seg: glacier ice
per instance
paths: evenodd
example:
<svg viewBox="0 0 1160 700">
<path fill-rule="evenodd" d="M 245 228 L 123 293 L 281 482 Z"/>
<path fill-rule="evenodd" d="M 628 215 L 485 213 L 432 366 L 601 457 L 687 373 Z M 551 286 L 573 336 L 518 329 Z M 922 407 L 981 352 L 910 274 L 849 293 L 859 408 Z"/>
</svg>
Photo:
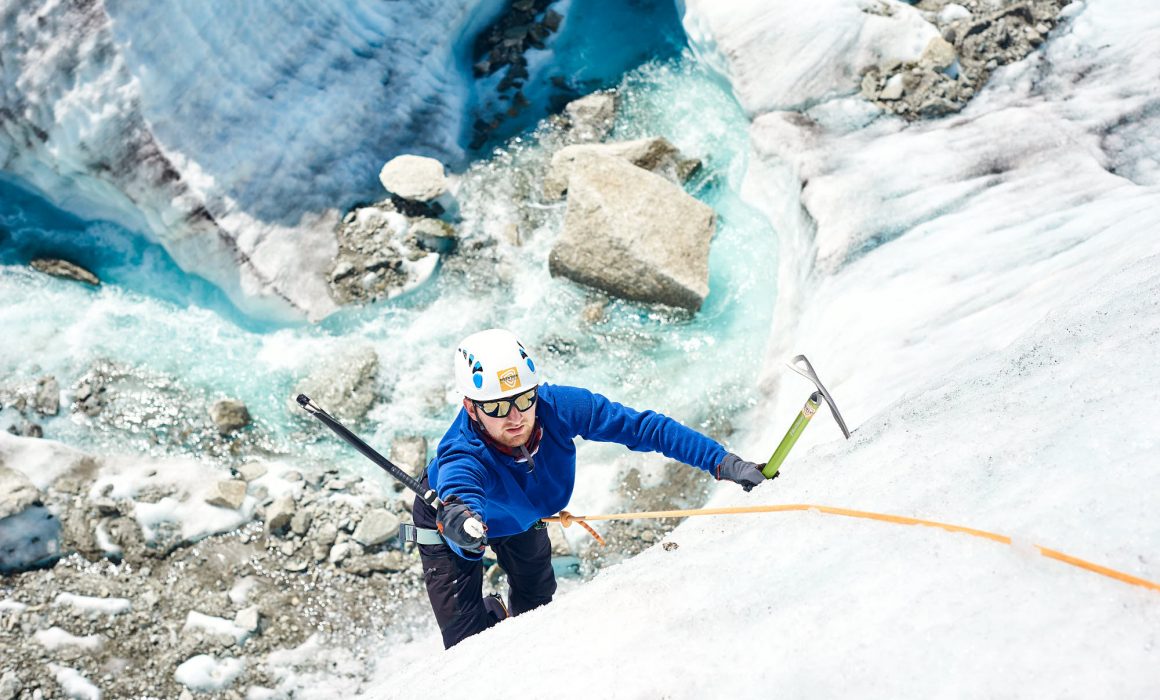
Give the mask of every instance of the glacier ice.
<svg viewBox="0 0 1160 700">
<path fill-rule="evenodd" d="M 110 0 L 90 3 L 0 3 L 3 109 L 0 121 L 0 170 L 43 194 L 61 208 L 87 219 L 105 219 L 152 236 L 166 247 L 180 266 L 219 285 L 240 307 L 257 315 L 287 318 L 321 317 L 333 310 L 323 276 L 334 252 L 333 225 L 350 204 L 382 195 L 375 176 L 384 161 L 405 150 L 459 163 L 470 76 L 467 39 L 502 8 L 499 0 L 428 0 L 404 3 L 361 2 L 319 5 L 307 1 L 215 6 L 174 2 L 133 3 Z"/>
</svg>

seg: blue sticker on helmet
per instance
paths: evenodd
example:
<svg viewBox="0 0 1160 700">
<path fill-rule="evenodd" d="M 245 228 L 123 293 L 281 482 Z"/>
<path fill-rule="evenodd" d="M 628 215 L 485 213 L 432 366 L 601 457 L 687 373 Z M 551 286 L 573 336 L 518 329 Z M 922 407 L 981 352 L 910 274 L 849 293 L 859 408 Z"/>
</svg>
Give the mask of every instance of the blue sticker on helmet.
<svg viewBox="0 0 1160 700">
<path fill-rule="evenodd" d="M 527 358 L 526 361 L 528 367 L 530 371 L 534 373 L 536 371 L 535 368 L 534 364 L 530 358 Z"/>
<path fill-rule="evenodd" d="M 476 373 L 473 377 L 473 381 L 476 388 L 482 388 L 483 378 L 482 380 L 482 375 Z"/>
</svg>

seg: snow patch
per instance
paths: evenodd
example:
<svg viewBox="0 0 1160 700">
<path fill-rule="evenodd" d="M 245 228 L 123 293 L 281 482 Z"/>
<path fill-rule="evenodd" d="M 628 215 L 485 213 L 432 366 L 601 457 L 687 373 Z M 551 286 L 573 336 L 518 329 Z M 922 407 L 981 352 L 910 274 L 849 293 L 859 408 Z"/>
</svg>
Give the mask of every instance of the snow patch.
<svg viewBox="0 0 1160 700">
<path fill-rule="evenodd" d="M 197 655 L 189 659 L 178 666 L 174 675 L 176 681 L 191 690 L 201 692 L 219 691 L 228 688 L 233 682 L 245 669 L 245 662 L 241 659 L 228 657 L 220 659 L 210 655 Z"/>
<path fill-rule="evenodd" d="M 215 635 L 223 635 L 233 637 L 236 643 L 242 644 L 249 635 L 249 631 L 235 624 L 232 620 L 206 615 L 192 610 L 187 616 L 186 622 L 182 629 L 183 633 L 187 633 L 191 631 L 200 631 Z"/>
<path fill-rule="evenodd" d="M 102 696 L 100 689 L 90 681 L 78 670 L 49 662 L 48 667 L 66 697 L 72 700 L 100 700 Z"/>
<path fill-rule="evenodd" d="M 55 651 L 66 648 L 74 648 L 92 652 L 98 651 L 103 647 L 104 641 L 100 635 L 88 635 L 83 637 L 75 636 L 61 628 L 56 626 L 43 630 L 39 630 L 33 634 L 33 640 L 50 651 Z"/>
<path fill-rule="evenodd" d="M 94 616 L 99 614 L 108 615 L 115 615 L 127 612 L 132 609 L 131 601 L 124 598 L 107 598 L 83 596 L 70 593 L 60 593 L 54 600 L 53 605 L 58 606 L 67 606 L 79 611 L 87 613 Z"/>
</svg>

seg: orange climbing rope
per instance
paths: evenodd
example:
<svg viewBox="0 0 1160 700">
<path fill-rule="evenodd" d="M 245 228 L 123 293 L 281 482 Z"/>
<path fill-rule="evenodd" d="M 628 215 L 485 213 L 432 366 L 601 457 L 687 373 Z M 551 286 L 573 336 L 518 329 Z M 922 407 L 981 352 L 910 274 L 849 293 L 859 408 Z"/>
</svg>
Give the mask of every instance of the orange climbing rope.
<svg viewBox="0 0 1160 700">
<path fill-rule="evenodd" d="M 651 511 L 631 513 L 575 516 L 563 510 L 558 516 L 541 519 L 546 522 L 560 522 L 565 528 L 576 522 L 586 529 L 603 545 L 603 540 L 584 520 L 617 520 L 667 518 L 680 518 L 694 516 L 796 511 L 815 511 L 820 513 L 909 525 L 922 525 L 940 528 L 952 532 L 963 533 L 1010 545 L 1013 540 L 1008 536 L 962 526 L 903 516 L 862 511 L 820 505 L 800 504 L 715 508 L 688 510 Z M 1056 550 L 1037 545 L 1033 545 L 1043 556 L 1123 582 L 1160 592 L 1160 584 L 1080 559 Z"/>
</svg>

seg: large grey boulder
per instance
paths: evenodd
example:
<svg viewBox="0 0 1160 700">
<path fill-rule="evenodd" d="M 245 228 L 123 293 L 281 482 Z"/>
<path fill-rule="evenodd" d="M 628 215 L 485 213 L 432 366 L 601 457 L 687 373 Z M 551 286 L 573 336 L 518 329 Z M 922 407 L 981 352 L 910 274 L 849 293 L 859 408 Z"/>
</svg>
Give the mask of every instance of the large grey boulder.
<svg viewBox="0 0 1160 700">
<path fill-rule="evenodd" d="M 383 543 L 397 535 L 400 527 L 400 518 L 389 511 L 380 508 L 368 511 L 356 528 L 352 536 L 355 541 L 365 546 L 374 546 Z"/>
<path fill-rule="evenodd" d="M 435 199 L 447 192 L 448 186 L 443 164 L 439 161 L 431 158 L 412 155 L 401 155 L 386 163 L 380 171 L 380 181 L 386 190 L 404 199 L 421 202 L 427 202 Z"/>
<path fill-rule="evenodd" d="M 708 247 L 715 230 L 715 212 L 683 191 L 679 186 L 618 158 L 589 152 L 577 158 L 572 166 L 564 230 L 548 257 L 551 275 L 562 276 L 625 299 L 658 303 L 698 311 L 708 293 Z"/>
<path fill-rule="evenodd" d="M 578 144 L 565 147 L 554 154 L 547 174 L 543 183 L 543 195 L 545 200 L 554 201 L 562 198 L 568 189 L 568 182 L 577 160 L 587 155 L 596 154 L 622 159 L 636 166 L 662 176 L 674 183 L 683 183 L 701 165 L 697 159 L 685 159 L 675 146 L 661 136 L 630 141 L 601 144 Z"/>
<path fill-rule="evenodd" d="M 309 375 L 299 382 L 287 403 L 288 409 L 296 415 L 303 413 L 295 399 L 298 394 L 306 394 L 331 415 L 348 420 L 360 420 L 365 416 L 376 397 L 373 380 L 378 368 L 378 357 L 372 346 L 364 345 L 333 354 Z"/>
</svg>

